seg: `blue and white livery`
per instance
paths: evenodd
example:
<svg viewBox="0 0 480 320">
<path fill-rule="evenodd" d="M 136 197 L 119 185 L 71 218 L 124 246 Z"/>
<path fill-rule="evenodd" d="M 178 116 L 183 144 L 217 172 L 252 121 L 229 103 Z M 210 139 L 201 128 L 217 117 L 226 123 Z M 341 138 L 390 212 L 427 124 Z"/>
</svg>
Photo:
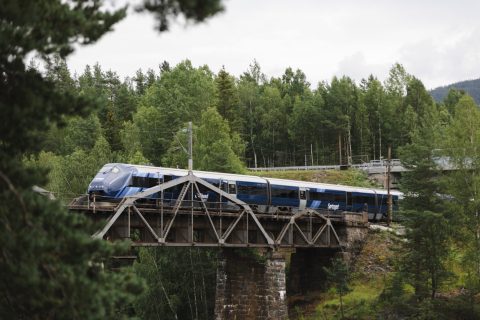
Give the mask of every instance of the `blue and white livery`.
<svg viewBox="0 0 480 320">
<path fill-rule="evenodd" d="M 265 178 L 254 176 L 213 172 L 193 171 L 194 175 L 218 187 L 224 191 L 247 203 L 261 212 L 272 212 L 279 210 L 294 212 L 307 208 L 323 210 L 356 212 L 367 211 L 370 219 L 381 219 L 387 214 L 387 191 L 382 189 L 374 189 L 319 183 L 269 178 Z M 88 193 L 95 196 L 103 201 L 115 201 L 165 182 L 187 175 L 188 170 L 116 163 L 105 164 L 97 174 L 88 187 Z M 175 200 L 179 195 L 181 188 L 177 186 L 167 190 L 163 194 L 164 201 Z M 220 201 L 217 194 L 205 188 L 199 188 L 203 198 L 210 202 L 216 202 Z M 393 210 L 398 210 L 398 200 L 402 198 L 403 194 L 397 191 L 392 191 Z M 149 199 L 160 199 L 160 194 L 152 194 Z"/>
</svg>

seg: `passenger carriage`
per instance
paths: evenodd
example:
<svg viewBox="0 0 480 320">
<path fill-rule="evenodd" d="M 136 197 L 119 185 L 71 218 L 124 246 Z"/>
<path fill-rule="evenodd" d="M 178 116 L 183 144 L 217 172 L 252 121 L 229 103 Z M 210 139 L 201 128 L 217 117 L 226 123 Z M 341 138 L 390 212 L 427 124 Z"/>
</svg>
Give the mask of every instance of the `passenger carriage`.
<svg viewBox="0 0 480 320">
<path fill-rule="evenodd" d="M 193 171 L 194 175 L 219 188 L 261 212 L 270 213 L 281 211 L 293 213 L 308 208 L 323 211 L 339 212 L 343 211 L 358 212 L 367 211 L 371 220 L 380 219 L 387 214 L 387 190 L 354 187 L 338 185 L 308 182 L 215 172 Z M 188 174 L 188 170 L 116 163 L 111 163 L 104 166 L 98 173 L 88 187 L 88 193 L 102 201 L 119 201 L 125 197 Z M 154 202 L 160 200 L 165 204 L 174 203 L 181 193 L 181 186 L 176 186 L 160 194 L 150 195 L 147 200 Z M 227 202 L 215 193 L 200 185 L 201 196 L 211 205 Z M 398 201 L 402 196 L 402 192 L 392 191 L 393 210 L 398 210 Z"/>
</svg>

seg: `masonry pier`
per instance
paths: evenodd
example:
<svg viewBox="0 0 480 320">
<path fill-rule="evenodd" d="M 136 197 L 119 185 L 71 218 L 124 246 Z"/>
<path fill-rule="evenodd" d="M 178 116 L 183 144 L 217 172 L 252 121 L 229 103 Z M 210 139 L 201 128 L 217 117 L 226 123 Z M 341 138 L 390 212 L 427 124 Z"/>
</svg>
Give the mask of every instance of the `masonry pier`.
<svg viewBox="0 0 480 320">
<path fill-rule="evenodd" d="M 286 296 L 286 283 L 285 270 L 286 264 L 285 253 L 271 250 L 243 249 L 223 249 L 219 255 L 219 261 L 217 273 L 215 312 L 215 319 L 219 320 L 228 319 L 288 319 L 288 310 Z"/>
</svg>

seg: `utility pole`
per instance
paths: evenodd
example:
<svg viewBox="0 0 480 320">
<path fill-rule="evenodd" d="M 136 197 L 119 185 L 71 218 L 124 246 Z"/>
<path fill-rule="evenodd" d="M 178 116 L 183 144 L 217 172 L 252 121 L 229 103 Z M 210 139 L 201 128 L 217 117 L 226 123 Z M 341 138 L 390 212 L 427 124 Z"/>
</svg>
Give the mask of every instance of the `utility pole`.
<svg viewBox="0 0 480 320">
<path fill-rule="evenodd" d="M 188 162 L 188 170 L 191 171 L 193 170 L 193 154 L 192 149 L 193 141 L 192 134 L 193 136 L 192 124 L 191 120 L 188 124 L 189 143 L 188 148 L 188 153 L 189 157 Z"/>
<path fill-rule="evenodd" d="M 313 146 L 311 142 L 311 149 L 310 147 L 311 151 L 310 149 L 311 153 L 311 165 L 314 166 L 313 150 Z"/>
<path fill-rule="evenodd" d="M 390 226 L 392 222 L 392 197 L 390 188 L 391 172 L 391 147 L 389 144 L 388 149 L 388 156 L 387 173 L 387 177 L 386 182 L 387 180 L 387 195 L 388 193 L 387 204 L 388 208 L 387 215 L 388 213 L 387 220 L 387 225 Z"/>
</svg>

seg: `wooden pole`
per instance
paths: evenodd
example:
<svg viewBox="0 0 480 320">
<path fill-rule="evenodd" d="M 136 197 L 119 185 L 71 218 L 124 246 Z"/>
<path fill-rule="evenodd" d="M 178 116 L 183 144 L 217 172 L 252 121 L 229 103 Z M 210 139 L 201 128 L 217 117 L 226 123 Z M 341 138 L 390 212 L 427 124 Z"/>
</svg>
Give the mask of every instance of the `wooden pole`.
<svg viewBox="0 0 480 320">
<path fill-rule="evenodd" d="M 339 153 L 339 164 L 342 165 L 342 148 L 341 139 L 341 135 L 340 133 L 338 137 Z"/>
</svg>

